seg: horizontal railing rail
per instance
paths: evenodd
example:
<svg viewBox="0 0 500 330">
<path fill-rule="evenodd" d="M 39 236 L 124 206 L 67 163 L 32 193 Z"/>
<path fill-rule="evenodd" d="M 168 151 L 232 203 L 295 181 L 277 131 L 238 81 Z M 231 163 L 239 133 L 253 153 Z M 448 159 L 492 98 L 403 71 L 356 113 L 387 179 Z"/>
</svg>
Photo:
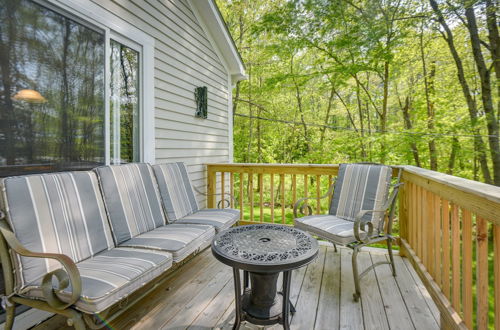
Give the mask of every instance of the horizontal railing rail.
<svg viewBox="0 0 500 330">
<path fill-rule="evenodd" d="M 419 274 L 441 313 L 441 327 L 459 329 L 471 328 L 484 329 L 493 328 L 500 330 L 500 188 L 485 184 L 411 166 L 403 166 L 402 180 L 404 184 L 399 194 L 399 229 L 401 254 L 407 256 Z M 240 225 L 259 222 L 293 224 L 293 204 L 302 197 L 319 197 L 326 193 L 338 172 L 338 165 L 272 164 L 208 164 L 208 207 L 216 207 L 215 194 L 232 193 L 237 202 L 231 201 L 231 207 L 241 209 Z M 311 200 L 309 205 L 315 214 L 327 213 L 330 200 L 319 201 Z"/>
</svg>

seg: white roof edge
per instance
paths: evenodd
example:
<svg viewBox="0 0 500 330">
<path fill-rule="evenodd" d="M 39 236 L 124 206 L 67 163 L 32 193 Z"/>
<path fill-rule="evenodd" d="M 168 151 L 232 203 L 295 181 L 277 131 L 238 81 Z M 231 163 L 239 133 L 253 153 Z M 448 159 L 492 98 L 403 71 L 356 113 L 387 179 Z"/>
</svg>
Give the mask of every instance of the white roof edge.
<svg viewBox="0 0 500 330">
<path fill-rule="evenodd" d="M 214 47 L 216 47 L 220 55 L 225 63 L 231 77 L 233 83 L 236 83 L 237 81 L 247 79 L 245 72 L 245 67 L 242 59 L 238 51 L 230 33 L 218 8 L 214 1 L 215 0 L 187 0 L 200 22 L 206 33 L 210 35 L 211 42 L 215 43 Z"/>
</svg>

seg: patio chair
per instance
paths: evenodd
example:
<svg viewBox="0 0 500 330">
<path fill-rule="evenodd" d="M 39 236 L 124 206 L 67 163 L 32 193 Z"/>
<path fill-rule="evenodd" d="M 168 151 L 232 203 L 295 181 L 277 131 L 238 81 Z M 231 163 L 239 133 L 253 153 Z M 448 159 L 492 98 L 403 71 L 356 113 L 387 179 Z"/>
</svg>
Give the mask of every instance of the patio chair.
<svg viewBox="0 0 500 330">
<path fill-rule="evenodd" d="M 396 276 L 392 247 L 393 240 L 392 229 L 395 202 L 400 184 L 401 169 L 400 169 L 395 183 L 391 185 L 392 173 L 392 167 L 378 164 L 362 163 L 364 164 L 340 164 L 337 179 L 330 187 L 328 193 L 318 198 L 321 199 L 333 195 L 331 201 L 328 215 L 313 215 L 311 206 L 305 202 L 310 199 L 318 199 L 314 197 L 303 198 L 297 201 L 294 206 L 294 225 L 334 244 L 335 252 L 337 251 L 336 245 L 342 245 L 353 249 L 352 262 L 355 289 L 354 300 L 358 301 L 360 297 L 360 279 L 372 269 L 380 264 L 390 264 L 393 276 Z M 375 263 L 359 274 L 357 262 L 357 256 L 360 249 L 365 246 L 386 240 L 390 261 Z M 307 212 L 307 216 L 299 218 L 297 210 L 303 215 Z"/>
</svg>

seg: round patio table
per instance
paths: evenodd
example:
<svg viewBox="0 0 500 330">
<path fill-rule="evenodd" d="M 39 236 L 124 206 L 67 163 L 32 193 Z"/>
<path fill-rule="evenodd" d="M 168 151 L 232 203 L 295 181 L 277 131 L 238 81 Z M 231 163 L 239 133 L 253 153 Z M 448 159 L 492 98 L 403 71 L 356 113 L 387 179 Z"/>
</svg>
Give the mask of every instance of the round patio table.
<svg viewBox="0 0 500 330">
<path fill-rule="evenodd" d="M 217 234 L 212 243 L 212 253 L 221 262 L 232 267 L 234 279 L 236 316 L 233 329 L 238 329 L 242 321 L 247 321 L 259 325 L 269 325 L 279 323 L 283 325 L 284 329 L 289 329 L 289 316 L 290 310 L 295 311 L 289 299 L 292 270 L 303 266 L 314 260 L 318 253 L 318 243 L 312 236 L 305 232 L 289 226 L 270 224 L 257 224 L 230 228 Z M 280 272 L 283 272 L 283 288 L 281 293 L 277 291 L 277 281 Z M 243 292 L 241 291 L 240 270 L 243 270 Z"/>
</svg>

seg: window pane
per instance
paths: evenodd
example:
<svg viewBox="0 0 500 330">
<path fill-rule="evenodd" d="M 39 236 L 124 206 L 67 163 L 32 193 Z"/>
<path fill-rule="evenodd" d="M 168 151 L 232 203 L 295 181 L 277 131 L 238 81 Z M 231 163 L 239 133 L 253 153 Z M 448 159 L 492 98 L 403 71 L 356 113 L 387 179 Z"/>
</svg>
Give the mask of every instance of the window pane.
<svg viewBox="0 0 500 330">
<path fill-rule="evenodd" d="M 111 129 L 110 129 L 113 163 L 124 163 L 140 161 L 139 144 L 139 62 L 139 54 L 138 52 L 111 39 L 111 58 L 110 62 L 111 90 L 110 119 Z"/>
<path fill-rule="evenodd" d="M 40 171 L 50 171 L 93 167 L 104 162 L 104 35 L 48 9 L 27 0 L 0 0 L 0 176 Z"/>
</svg>

